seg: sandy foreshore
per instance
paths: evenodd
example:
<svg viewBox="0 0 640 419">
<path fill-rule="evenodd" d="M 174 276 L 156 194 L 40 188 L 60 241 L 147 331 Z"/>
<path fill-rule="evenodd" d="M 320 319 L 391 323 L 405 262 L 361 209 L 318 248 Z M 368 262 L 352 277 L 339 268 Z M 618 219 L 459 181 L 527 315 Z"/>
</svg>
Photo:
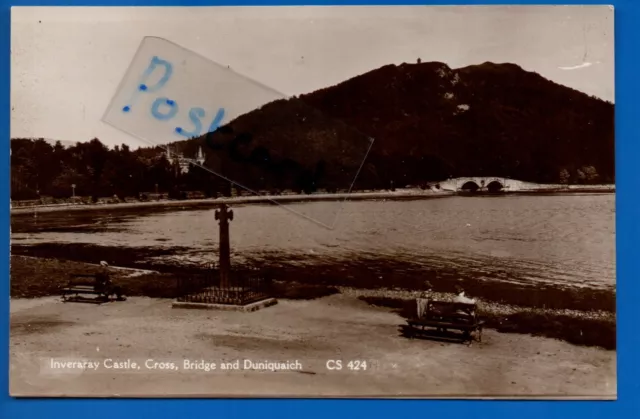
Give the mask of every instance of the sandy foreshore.
<svg viewBox="0 0 640 419">
<path fill-rule="evenodd" d="M 615 351 L 616 344 L 615 294 L 608 290 L 590 290 L 536 289 L 520 290 L 484 284 L 481 292 L 475 291 L 479 309 L 487 327 L 507 333 L 531 334 L 559 339 L 577 345 L 594 346 Z M 269 293 L 276 298 L 293 299 L 312 299 L 340 293 L 374 306 L 387 308 L 404 318 L 413 317 L 415 312 L 415 300 L 422 292 L 397 281 L 391 281 L 380 287 L 367 280 L 356 282 L 345 281 L 341 284 L 327 285 L 323 279 L 327 277 L 326 271 L 317 264 L 315 271 L 321 275 L 314 277 L 308 270 L 288 275 L 280 269 L 279 275 L 274 278 Z M 98 264 L 60 259 L 11 255 L 11 298 L 16 299 L 45 297 L 58 295 L 61 287 L 66 286 L 72 273 L 97 273 L 100 269 Z M 176 286 L 177 277 L 173 273 L 141 269 L 123 268 L 111 265 L 112 279 L 125 290 L 127 295 L 166 299 L 180 296 Z M 443 301 L 450 301 L 454 295 L 452 290 L 446 291 L 441 283 L 431 291 L 431 297 Z M 546 301 L 544 306 L 539 306 L 538 301 Z M 191 274 L 197 279 L 197 274 L 191 270 Z"/>
<path fill-rule="evenodd" d="M 32 214 L 36 212 L 79 211 L 168 207 L 184 207 L 213 206 L 221 204 L 285 204 L 289 203 L 322 201 L 389 200 L 428 199 L 447 197 L 457 195 L 459 192 L 429 189 L 425 190 L 418 189 L 402 189 L 394 191 L 385 191 L 327 194 L 293 195 L 261 195 L 181 200 L 170 200 L 127 202 L 108 204 L 57 204 L 22 207 L 11 207 L 11 214 Z M 533 190 L 509 191 L 504 194 L 543 194 L 556 193 L 560 194 L 575 193 L 615 193 L 615 187 L 607 185 L 586 186 L 572 185 L 570 187 L 564 188 L 551 187 L 547 189 L 541 188 Z"/>
<path fill-rule="evenodd" d="M 199 396 L 210 397 L 349 397 L 578 398 L 611 399 L 616 397 L 616 353 L 602 349 L 576 346 L 553 339 L 486 331 L 481 342 L 470 345 L 406 338 L 398 334 L 398 326 L 404 323 L 403 318 L 389 310 L 371 306 L 348 295 L 339 294 L 309 301 L 280 300 L 277 305 L 252 313 L 171 308 L 171 300 L 135 297 L 126 301 L 98 305 L 60 302 L 56 297 L 11 300 L 10 391 L 12 396 L 141 397 Z M 220 370 L 220 362 L 261 362 L 300 362 L 301 369 L 280 371 Z M 90 370 L 51 368 L 52 361 L 95 362 L 98 368 Z M 216 370 L 184 369 L 185 361 L 193 363 L 217 363 Z M 342 370 L 335 370 L 336 364 L 330 361 L 342 360 Z M 108 368 L 115 362 L 123 363 L 121 369 Z M 158 366 L 172 364 L 176 367 L 168 370 Z"/>
</svg>

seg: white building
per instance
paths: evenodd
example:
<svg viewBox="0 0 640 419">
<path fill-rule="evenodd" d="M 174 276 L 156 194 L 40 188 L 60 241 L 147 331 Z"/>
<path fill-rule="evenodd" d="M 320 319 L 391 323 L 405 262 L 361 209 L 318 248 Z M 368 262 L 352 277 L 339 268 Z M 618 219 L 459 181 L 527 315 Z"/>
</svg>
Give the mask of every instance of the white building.
<svg viewBox="0 0 640 419">
<path fill-rule="evenodd" d="M 190 164 L 196 164 L 202 166 L 205 162 L 205 157 L 201 147 L 199 147 L 198 152 L 195 159 L 187 158 L 184 157 L 183 153 L 172 153 L 168 145 L 164 153 L 163 153 L 171 165 L 178 164 L 180 168 L 180 173 L 184 174 L 188 173 Z"/>
</svg>

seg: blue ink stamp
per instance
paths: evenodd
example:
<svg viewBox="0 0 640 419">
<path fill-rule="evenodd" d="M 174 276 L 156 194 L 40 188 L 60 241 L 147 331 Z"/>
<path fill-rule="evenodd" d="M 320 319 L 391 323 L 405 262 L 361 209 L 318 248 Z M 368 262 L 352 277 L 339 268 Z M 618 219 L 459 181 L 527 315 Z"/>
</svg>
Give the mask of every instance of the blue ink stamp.
<svg viewBox="0 0 640 419">
<path fill-rule="evenodd" d="M 185 156 L 193 170 L 206 170 L 231 183 L 236 188 L 283 205 L 289 210 L 328 228 L 334 225 L 341 204 L 338 192 L 346 199 L 372 145 L 372 138 L 339 121 L 325 115 L 296 98 L 291 98 L 167 40 L 145 36 L 103 118 L 106 123 L 153 146 L 160 146 L 182 155 L 174 143 L 182 144 L 187 140 L 199 143 L 192 148 L 202 147 L 205 151 L 201 157 Z M 293 199 L 287 199 L 273 185 L 283 178 L 291 179 L 282 189 L 288 188 L 310 200 L 323 200 L 321 208 L 295 204 Z M 246 122 L 257 118 L 255 112 L 265 112 L 259 124 Z M 277 105 L 292 111 L 274 111 L 270 105 L 279 100 Z"/>
</svg>

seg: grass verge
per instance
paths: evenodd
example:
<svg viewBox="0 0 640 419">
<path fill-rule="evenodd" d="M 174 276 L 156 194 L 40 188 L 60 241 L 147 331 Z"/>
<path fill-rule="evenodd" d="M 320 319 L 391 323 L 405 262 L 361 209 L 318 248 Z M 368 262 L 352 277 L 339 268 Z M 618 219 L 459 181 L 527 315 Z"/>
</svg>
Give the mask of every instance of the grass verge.
<svg viewBox="0 0 640 419">
<path fill-rule="evenodd" d="M 70 273 L 93 274 L 99 272 L 101 268 L 97 265 L 60 259 L 39 258 L 26 256 L 11 255 L 11 268 L 10 295 L 14 298 L 33 298 L 60 294 L 60 288 L 68 285 Z M 111 268 L 111 274 L 112 280 L 126 291 L 127 296 L 145 296 L 155 298 L 178 298 L 177 276 L 172 273 L 162 273 L 138 270 L 122 270 Z M 269 290 L 271 295 L 276 298 L 306 300 L 319 298 L 341 292 L 336 287 L 292 282 L 274 281 L 271 285 Z"/>
<path fill-rule="evenodd" d="M 591 311 L 532 308 L 526 308 L 482 300 L 478 300 L 478 313 L 486 323 L 486 327 L 505 333 L 515 333 L 559 339 L 578 345 L 600 347 L 609 350 L 616 350 L 616 321 L 614 313 L 603 311 Z M 364 290 L 341 288 L 342 293 L 353 295 L 371 305 L 388 308 L 405 318 L 414 317 L 416 312 L 416 301 L 417 293 L 391 290 Z M 435 293 L 433 298 L 445 301 L 453 299 L 454 294 L 444 293 Z"/>
<path fill-rule="evenodd" d="M 69 282 L 71 274 L 94 274 L 100 271 L 100 266 L 86 263 L 57 259 L 49 259 L 12 255 L 10 269 L 11 278 L 10 283 L 10 294 L 12 298 L 31 298 L 48 296 L 60 294 L 60 288 L 66 286 Z M 173 275 L 144 271 L 111 269 L 111 276 L 114 282 L 125 289 L 130 296 L 144 296 L 162 298 L 174 298 L 176 293 L 176 282 Z"/>
</svg>

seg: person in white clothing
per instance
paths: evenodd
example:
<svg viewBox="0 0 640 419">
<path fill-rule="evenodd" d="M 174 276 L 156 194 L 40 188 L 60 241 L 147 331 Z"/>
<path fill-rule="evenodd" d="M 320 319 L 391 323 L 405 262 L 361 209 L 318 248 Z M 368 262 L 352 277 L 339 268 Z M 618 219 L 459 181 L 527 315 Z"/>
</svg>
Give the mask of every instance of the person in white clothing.
<svg viewBox="0 0 640 419">
<path fill-rule="evenodd" d="M 457 303 L 476 304 L 476 300 L 466 296 L 464 290 L 460 287 L 457 288 L 457 293 L 456 297 L 452 300 Z M 456 312 L 461 315 L 465 316 L 469 316 L 475 317 L 476 313 L 475 307 L 470 310 L 457 310 Z"/>
<path fill-rule="evenodd" d="M 432 286 L 429 281 L 425 281 L 425 286 L 426 290 L 422 292 L 420 296 L 416 299 L 417 307 L 417 317 L 421 319 L 424 315 L 427 308 L 428 302 L 431 296 Z"/>
<path fill-rule="evenodd" d="M 475 304 L 477 300 L 468 297 L 466 296 L 464 291 L 463 290 L 458 293 L 454 299 L 454 302 L 464 303 L 471 304 Z"/>
</svg>

